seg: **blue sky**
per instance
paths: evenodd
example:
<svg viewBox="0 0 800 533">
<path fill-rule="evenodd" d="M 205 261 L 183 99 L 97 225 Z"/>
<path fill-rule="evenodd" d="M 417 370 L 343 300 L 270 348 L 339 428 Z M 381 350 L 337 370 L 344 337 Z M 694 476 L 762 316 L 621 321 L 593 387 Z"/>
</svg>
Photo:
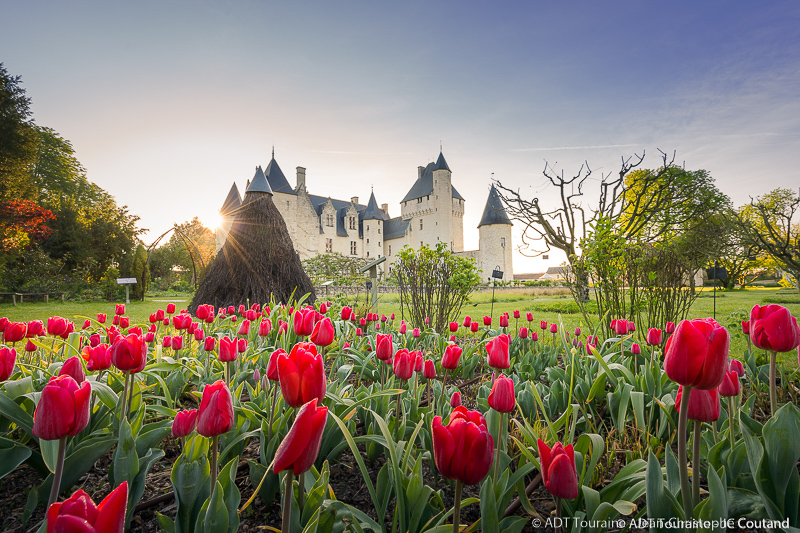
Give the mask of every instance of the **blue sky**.
<svg viewBox="0 0 800 533">
<path fill-rule="evenodd" d="M 416 167 L 436 159 L 441 141 L 456 187 L 466 199 L 465 245 L 477 248 L 477 227 L 492 176 L 547 205 L 555 199 L 541 174 L 545 161 L 570 176 L 585 160 L 596 173 L 618 171 L 621 157 L 647 151 L 646 167 L 659 166 L 657 148 L 671 152 L 690 169 L 706 168 L 737 205 L 779 186 L 800 188 L 795 157 L 800 151 L 800 5 L 796 2 L 447 2 L 118 2 L 18 2 L 0 1 L 0 59 L 12 75 L 21 75 L 37 121 L 71 140 L 90 178 L 130 207 L 153 236 L 195 215 L 210 223 L 234 180 L 242 187 L 257 165 L 267 165 L 273 144 L 278 162 L 293 185 L 296 165 L 306 167 L 309 191 L 323 196 L 368 198 L 371 186 L 393 216 L 399 215 L 399 202 L 416 177 Z M 537 271 L 557 261 L 528 260 L 517 254 L 515 271 Z"/>
</svg>

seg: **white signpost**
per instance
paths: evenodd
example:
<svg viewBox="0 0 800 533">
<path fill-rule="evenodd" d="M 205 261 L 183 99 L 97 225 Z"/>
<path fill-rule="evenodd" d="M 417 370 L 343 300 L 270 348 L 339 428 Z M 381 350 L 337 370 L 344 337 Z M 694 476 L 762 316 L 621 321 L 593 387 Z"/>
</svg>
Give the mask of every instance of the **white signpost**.
<svg viewBox="0 0 800 533">
<path fill-rule="evenodd" d="M 125 285 L 126 295 L 126 304 L 130 304 L 129 293 L 130 285 L 138 283 L 136 278 L 117 278 L 117 284 Z"/>
</svg>

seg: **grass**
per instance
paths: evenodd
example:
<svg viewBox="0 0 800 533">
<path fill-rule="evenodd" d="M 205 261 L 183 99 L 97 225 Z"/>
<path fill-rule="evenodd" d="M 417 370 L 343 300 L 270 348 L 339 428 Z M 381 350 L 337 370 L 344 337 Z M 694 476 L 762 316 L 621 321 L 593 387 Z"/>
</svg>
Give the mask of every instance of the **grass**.
<svg viewBox="0 0 800 533">
<path fill-rule="evenodd" d="M 570 331 L 580 326 L 585 334 L 591 332 L 567 290 L 559 291 L 551 289 L 533 288 L 521 290 L 496 290 L 494 297 L 494 308 L 492 312 L 492 291 L 475 292 L 461 311 L 460 317 L 467 315 L 477 319 L 491 314 L 496 322 L 501 313 L 507 312 L 511 315 L 510 326 L 530 325 L 538 330 L 540 321 L 555 322 Z M 746 339 L 741 330 L 740 321 L 747 318 L 752 307 L 757 304 L 778 303 L 787 307 L 794 316 L 800 316 L 800 297 L 795 290 L 779 288 L 748 288 L 744 290 L 718 291 L 716 301 L 716 319 L 731 331 L 731 355 L 740 358 L 746 348 Z M 47 304 L 40 302 L 19 304 L 15 307 L 10 303 L 0 305 L 0 316 L 5 316 L 14 321 L 26 321 L 36 319 L 46 321 L 49 316 L 60 315 L 76 321 L 80 327 L 79 316 L 96 317 L 97 313 L 103 312 L 114 315 L 114 302 L 64 302 L 57 301 Z M 130 303 L 126 309 L 132 323 L 147 324 L 149 314 L 160 308 L 165 308 L 168 302 L 175 302 L 178 309 L 186 308 L 192 295 L 160 296 Z M 714 301 L 712 288 L 702 288 L 700 297 L 696 300 L 690 311 L 690 318 L 711 317 L 714 313 Z M 395 293 L 379 295 L 378 312 L 388 315 L 392 313 L 401 316 L 399 295 Z M 781 354 L 779 360 L 785 369 L 797 369 L 797 354 Z M 525 316 L 527 312 L 533 313 L 534 321 L 528 325 Z M 513 318 L 514 309 L 521 311 L 521 317 L 517 322 Z M 643 334 L 644 324 L 639 324 L 639 332 Z M 363 303 L 363 292 L 360 296 Z"/>
</svg>

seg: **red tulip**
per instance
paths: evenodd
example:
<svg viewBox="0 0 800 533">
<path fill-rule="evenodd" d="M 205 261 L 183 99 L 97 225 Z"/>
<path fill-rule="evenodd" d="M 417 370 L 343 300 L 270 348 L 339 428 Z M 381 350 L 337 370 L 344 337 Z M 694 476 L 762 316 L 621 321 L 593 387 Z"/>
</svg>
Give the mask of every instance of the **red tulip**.
<svg viewBox="0 0 800 533">
<path fill-rule="evenodd" d="M 59 316 L 48 317 L 47 324 L 47 331 L 49 335 L 56 336 L 60 336 L 66 331 L 67 325 L 67 319 Z"/>
<path fill-rule="evenodd" d="M 83 330 L 88 329 L 91 325 L 91 321 L 88 319 L 86 319 L 83 324 L 82 329 Z"/>
<path fill-rule="evenodd" d="M 646 340 L 647 344 L 653 346 L 657 346 L 661 344 L 662 340 L 662 330 L 654 328 L 649 328 L 647 333 Z"/>
<path fill-rule="evenodd" d="M 615 325 L 614 330 L 617 335 L 624 335 L 628 333 L 628 321 L 625 319 L 617 319 Z"/>
<path fill-rule="evenodd" d="M 463 322 L 463 327 L 466 327 L 464 328 L 470 327 L 471 322 L 471 317 L 467 315 L 464 319 Z"/>
<path fill-rule="evenodd" d="M 47 526 L 45 533 L 122 533 L 124 528 L 127 503 L 128 499 L 128 481 L 124 481 L 96 506 L 89 495 L 81 489 L 77 490 L 72 496 L 63 502 L 55 502 L 48 508 L 46 516 Z"/>
<path fill-rule="evenodd" d="M 513 380 L 501 375 L 495 380 L 488 398 L 488 402 L 491 408 L 500 413 L 508 413 L 514 410 L 515 404 L 515 393 Z"/>
<path fill-rule="evenodd" d="M 330 318 L 326 317 L 316 323 L 310 337 L 311 342 L 319 346 L 328 346 L 333 343 L 335 335 L 335 330 Z"/>
<path fill-rule="evenodd" d="M 103 324 L 106 322 L 107 318 L 107 314 L 105 313 L 98 313 L 97 316 L 97 321 L 102 324 Z"/>
<path fill-rule="evenodd" d="M 116 304 L 115 309 L 115 314 L 119 316 L 120 315 L 124 315 L 125 313 L 125 304 Z"/>
<path fill-rule="evenodd" d="M 172 433 L 173 437 L 178 438 L 184 437 L 192 433 L 195 429 L 197 425 L 198 412 L 196 408 L 189 410 L 182 410 L 177 413 L 173 421 L 172 428 Z"/>
<path fill-rule="evenodd" d="M 187 314 L 180 314 L 172 317 L 172 323 L 174 328 L 180 331 L 181 330 L 188 329 L 192 321 L 191 316 Z"/>
<path fill-rule="evenodd" d="M 519 319 L 521 315 L 519 310 L 514 310 L 513 313 L 513 315 L 515 319 Z"/>
<path fill-rule="evenodd" d="M 407 380 L 412 377 L 414 369 L 414 363 L 412 358 L 407 349 L 401 349 L 395 354 L 393 362 L 393 370 L 395 375 L 402 380 Z"/>
<path fill-rule="evenodd" d="M 317 352 L 316 346 L 312 343 L 299 342 L 295 345 L 289 354 L 279 354 L 278 361 L 278 372 L 281 390 L 287 404 L 292 407 L 299 407 L 315 398 L 321 403 L 325 397 L 326 387 L 326 378 L 323 359 Z"/>
<path fill-rule="evenodd" d="M 37 336 L 41 336 L 45 334 L 44 327 L 44 323 L 39 320 L 33 320 L 27 323 L 27 329 L 26 338 L 32 338 Z"/>
<path fill-rule="evenodd" d="M 729 338 L 727 330 L 711 318 L 680 321 L 674 335 L 669 338 L 665 349 L 664 369 L 670 379 L 680 384 L 703 390 L 715 389 L 721 382 L 728 365 Z"/>
<path fill-rule="evenodd" d="M 456 322 L 450 322 L 449 324 L 449 328 L 450 332 L 456 332 L 458 328 L 458 323 Z"/>
<path fill-rule="evenodd" d="M 499 321 L 499 326 L 502 327 L 508 327 L 509 325 L 509 319 L 508 315 L 504 314 L 500 316 Z"/>
<path fill-rule="evenodd" d="M 688 411 L 688 419 L 700 422 L 712 422 L 717 420 L 720 415 L 720 400 L 717 388 L 706 390 L 696 389 L 692 388 L 690 393 Z M 680 385 L 675 402 L 675 409 L 679 412 L 681 403 L 684 386 Z"/>
<path fill-rule="evenodd" d="M 637 355 L 641 354 L 641 348 L 639 344 L 637 343 L 633 343 L 631 346 L 631 353 L 635 355 Z"/>
<path fill-rule="evenodd" d="M 674 333 L 676 329 L 676 326 L 674 322 L 667 322 L 664 329 L 665 333 L 670 334 Z"/>
<path fill-rule="evenodd" d="M 540 329 L 545 330 L 547 330 L 549 324 L 548 323 L 548 322 L 543 320 L 543 321 L 540 322 Z"/>
<path fill-rule="evenodd" d="M 743 320 L 741 323 L 742 327 L 742 331 L 745 335 L 749 336 L 750 334 L 750 321 L 748 320 Z"/>
<path fill-rule="evenodd" d="M 7 380 L 14 371 L 17 353 L 15 349 L 6 347 L 0 347 L 0 382 Z"/>
<path fill-rule="evenodd" d="M 376 337 L 376 357 L 380 360 L 385 361 L 392 358 L 394 352 L 393 351 L 392 336 L 389 334 L 378 334 Z"/>
<path fill-rule="evenodd" d="M 734 359 L 730 360 L 729 370 L 737 373 L 738 377 L 745 377 L 745 371 L 742 364 L 740 360 Z"/>
<path fill-rule="evenodd" d="M 419 338 L 421 334 L 419 328 L 414 328 L 412 332 L 412 336 L 415 338 Z"/>
<path fill-rule="evenodd" d="M 733 397 L 738 396 L 741 391 L 741 381 L 736 371 L 727 371 L 723 380 L 718 389 L 719 395 L 723 397 Z"/>
<path fill-rule="evenodd" d="M 294 331 L 297 335 L 304 336 L 308 336 L 313 332 L 315 313 L 313 309 L 303 309 L 295 311 L 293 318 L 293 323 Z"/>
<path fill-rule="evenodd" d="M 423 373 L 423 377 L 427 379 L 433 379 L 437 376 L 435 364 L 433 360 L 425 360 L 424 363 Z"/>
<path fill-rule="evenodd" d="M 250 321 L 248 320 L 243 320 L 239 327 L 238 331 L 238 335 L 245 336 L 249 334 L 250 326 Z"/>
<path fill-rule="evenodd" d="M 635 332 L 636 328 L 635 323 L 634 321 L 628 321 L 628 332 Z"/>
<path fill-rule="evenodd" d="M 34 423 L 32 431 L 35 436 L 45 440 L 58 440 L 64 437 L 77 435 L 88 425 L 90 410 L 91 384 L 85 380 L 81 386 L 69 375 L 64 376 L 52 377 L 44 388 L 34 413 Z"/>
<path fill-rule="evenodd" d="M 257 316 L 257 312 L 251 309 L 252 310 L 247 310 L 245 313 L 245 317 L 248 321 L 252 322 L 256 320 Z"/>
<path fill-rule="evenodd" d="M 492 368 L 499 369 L 509 368 L 510 366 L 509 350 L 510 336 L 506 334 L 502 334 L 489 341 L 486 345 L 488 355 L 487 362 Z"/>
<path fill-rule="evenodd" d="M 247 351 L 248 343 L 247 339 L 238 339 L 237 344 L 237 349 L 238 353 L 244 353 Z"/>
<path fill-rule="evenodd" d="M 523 339 L 529 338 L 528 337 L 528 328 L 526 327 L 520 327 L 519 333 L 519 337 Z"/>
<path fill-rule="evenodd" d="M 539 452 L 542 478 L 547 489 L 554 497 L 566 499 L 575 499 L 578 494 L 578 482 L 573 448 L 571 444 L 564 447 L 560 442 L 555 444 L 551 450 L 540 438 L 537 442 Z"/>
<path fill-rule="evenodd" d="M 467 485 L 473 485 L 479 483 L 486 475 L 491 467 L 494 449 L 494 442 L 488 431 L 484 417 L 478 411 L 468 411 L 463 405 L 453 409 L 448 426 L 443 426 L 441 416 L 434 417 L 432 424 L 432 430 L 435 464 L 440 473 L 446 478 L 460 481 Z"/>
<path fill-rule="evenodd" d="M 165 319 L 165 313 L 163 309 L 158 309 L 155 314 L 156 321 L 159 322 L 163 322 Z"/>
<path fill-rule="evenodd" d="M 411 352 L 414 358 L 414 372 L 422 372 L 424 365 L 424 358 L 421 352 L 416 351 Z"/>
<path fill-rule="evenodd" d="M 784 307 L 779 305 L 769 305 L 761 307 L 757 304 L 751 309 L 750 320 L 750 337 L 753 343 L 757 348 L 769 351 L 786 352 L 792 351 L 800 345 L 800 328 L 797 323 L 797 319 Z"/>
<path fill-rule="evenodd" d="M 120 319 L 119 324 L 121 329 L 126 329 L 130 326 L 130 321 L 129 317 L 121 316 Z"/>
<path fill-rule="evenodd" d="M 457 368 L 460 358 L 463 352 L 462 348 L 455 344 L 448 344 L 445 349 L 445 353 L 442 357 L 442 367 L 451 370 Z"/>
<path fill-rule="evenodd" d="M 81 355 L 87 363 L 87 369 L 90 371 L 96 371 L 108 369 L 111 365 L 111 351 L 108 344 L 97 344 L 95 347 L 89 346 L 83 348 Z"/>
<path fill-rule="evenodd" d="M 4 341 L 7 343 L 15 343 L 25 338 L 26 333 L 27 329 L 27 324 L 24 322 L 10 322 L 7 326 L 4 332 Z"/>
<path fill-rule="evenodd" d="M 197 421 L 197 430 L 200 435 L 207 437 L 213 437 L 228 432 L 233 425 L 234 418 L 231 393 L 224 381 L 219 380 L 210 385 L 206 385 L 203 390 Z"/>
<path fill-rule="evenodd" d="M 558 332 L 558 327 L 556 323 L 551 323 L 549 329 L 550 333 L 554 334 Z"/>
<path fill-rule="evenodd" d="M 209 312 L 208 308 L 204 305 L 199 305 L 196 311 L 195 316 L 200 320 L 204 320 L 208 317 Z"/>
<path fill-rule="evenodd" d="M 478 331 L 479 327 L 479 323 L 477 322 L 471 322 L 470 325 L 470 331 L 474 333 Z"/>
<path fill-rule="evenodd" d="M 455 391 L 451 397 L 450 402 L 451 408 L 456 409 L 454 408 L 458 407 L 462 405 L 462 401 L 461 394 L 459 391 Z"/>
<path fill-rule="evenodd" d="M 340 314 L 341 320 L 345 321 L 350 319 L 350 316 L 352 312 L 351 308 L 347 306 L 346 306 L 341 309 L 341 313 Z"/>
<path fill-rule="evenodd" d="M 67 359 L 62 366 L 59 372 L 59 376 L 67 375 L 72 377 L 79 385 L 86 380 L 86 376 L 80 358 L 74 356 Z"/>
<path fill-rule="evenodd" d="M 176 309 L 176 307 L 174 303 L 168 303 L 167 308 L 166 310 L 168 314 L 174 314 Z"/>
<path fill-rule="evenodd" d="M 363 330 L 359 327 L 357 328 L 356 329 L 356 336 L 363 336 Z"/>
<path fill-rule="evenodd" d="M 219 360 L 222 362 L 228 362 L 233 361 L 237 359 L 237 344 L 236 339 L 232 339 L 226 336 L 219 340 Z"/>
<path fill-rule="evenodd" d="M 596 351 L 596 345 L 591 343 L 587 342 L 586 347 L 586 354 L 590 356 L 594 355 L 593 354 L 592 349 L 595 349 Z"/>
<path fill-rule="evenodd" d="M 228 314 L 232 315 L 236 313 L 236 309 L 235 306 L 231 305 L 229 307 L 228 305 L 227 312 Z"/>
<path fill-rule="evenodd" d="M 488 316 L 484 316 L 483 318 L 483 322 L 484 326 L 491 326 L 492 320 L 492 318 Z"/>
<path fill-rule="evenodd" d="M 272 327 L 272 321 L 268 318 L 263 318 L 259 324 L 259 328 L 258 335 L 263 337 L 268 336 L 271 331 Z"/>
<path fill-rule="evenodd" d="M 209 336 L 204 338 L 204 350 L 207 352 L 213 351 L 215 347 L 215 343 L 216 339 L 212 336 Z"/>
<path fill-rule="evenodd" d="M 178 351 L 182 348 L 183 342 L 183 337 L 181 336 L 176 336 L 172 338 L 172 348 L 174 351 Z"/>
<path fill-rule="evenodd" d="M 26 343 L 24 348 L 26 352 L 33 352 L 37 350 L 37 346 L 34 344 L 32 342 L 29 338 Z"/>
<path fill-rule="evenodd" d="M 195 328 L 193 335 L 195 340 L 198 341 L 202 341 L 204 338 L 204 332 L 201 328 L 197 328 L 196 330 Z"/>
<path fill-rule="evenodd" d="M 151 324 L 155 324 L 158 320 L 156 317 L 155 313 L 151 313 L 149 316 L 149 320 Z"/>
<path fill-rule="evenodd" d="M 146 363 L 147 345 L 142 337 L 134 334 L 131 334 L 125 337 L 120 336 L 116 339 L 111 348 L 111 360 L 114 366 L 124 372 L 136 373 L 141 371 L 144 367 Z"/>
<path fill-rule="evenodd" d="M 162 347 L 165 348 L 171 348 L 172 346 L 172 337 L 170 336 L 164 336 L 162 339 Z"/>
<path fill-rule="evenodd" d="M 322 436 L 327 420 L 328 408 L 324 406 L 319 406 L 316 397 L 301 407 L 289 432 L 281 443 L 275 455 L 275 460 L 273 471 L 276 474 L 284 470 L 292 469 L 294 475 L 297 476 L 307 471 L 316 460 L 320 450 Z"/>
<path fill-rule="evenodd" d="M 610 329 L 615 332 L 617 327 L 616 325 L 618 320 L 613 318 L 610 324 Z"/>
<path fill-rule="evenodd" d="M 240 304 L 238 307 L 238 314 L 244 314 L 246 310 L 246 308 L 244 304 Z"/>
<path fill-rule="evenodd" d="M 538 332 L 532 331 L 531 330 L 530 334 L 532 341 L 538 341 Z"/>
</svg>

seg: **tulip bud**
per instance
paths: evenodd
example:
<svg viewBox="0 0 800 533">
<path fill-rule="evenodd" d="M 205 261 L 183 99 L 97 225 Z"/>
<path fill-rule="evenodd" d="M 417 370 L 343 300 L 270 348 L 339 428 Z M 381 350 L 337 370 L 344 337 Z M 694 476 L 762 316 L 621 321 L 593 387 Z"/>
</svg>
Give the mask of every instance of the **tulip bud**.
<svg viewBox="0 0 800 533">
<path fill-rule="evenodd" d="M 248 320 L 243 320 L 239 327 L 238 331 L 238 335 L 245 336 L 249 334 L 250 325 L 250 321 Z"/>
<path fill-rule="evenodd" d="M 521 315 L 519 310 L 514 310 L 513 312 L 513 316 L 515 319 L 519 319 Z"/>
<path fill-rule="evenodd" d="M 170 336 L 164 336 L 162 339 L 162 347 L 165 348 L 171 348 L 172 346 L 172 337 Z"/>
<path fill-rule="evenodd" d="M 182 410 L 177 413 L 173 421 L 172 428 L 172 434 L 174 438 L 179 438 L 187 436 L 193 432 L 197 425 L 198 409 L 192 409 L 190 410 Z"/>
<path fill-rule="evenodd" d="M 510 340 L 510 336 L 506 334 L 502 334 L 489 341 L 486 345 L 488 356 L 487 361 L 489 366 L 496 369 L 504 369 L 510 367 L 509 347 Z"/>
<path fill-rule="evenodd" d="M 419 328 L 414 328 L 412 332 L 412 336 L 415 338 L 419 338 L 420 336 L 420 332 Z"/>
<path fill-rule="evenodd" d="M 738 396 L 741 391 L 741 383 L 738 374 L 734 371 L 727 371 L 723 380 L 718 389 L 719 395 L 723 397 L 733 397 Z"/>
<path fill-rule="evenodd" d="M 247 351 L 248 343 L 247 339 L 238 339 L 237 345 L 237 349 L 238 353 L 244 353 Z"/>
<path fill-rule="evenodd" d="M 541 321 L 540 324 L 540 329 L 544 331 L 546 331 L 547 330 L 549 325 L 547 321 Z"/>
<path fill-rule="evenodd" d="M 641 354 L 641 348 L 639 344 L 637 343 L 633 343 L 631 346 L 631 353 L 635 355 L 637 355 Z"/>
<path fill-rule="evenodd" d="M 181 336 L 174 336 L 172 340 L 172 349 L 176 351 L 176 352 L 180 350 L 183 346 L 183 337 Z"/>
<path fill-rule="evenodd" d="M 204 333 L 202 329 L 200 328 L 196 328 L 198 329 L 195 329 L 193 334 L 196 341 L 202 341 L 204 338 Z"/>
<path fill-rule="evenodd" d="M 647 344 L 653 346 L 657 346 L 661 344 L 662 340 L 662 330 L 654 328 L 649 328 L 646 339 Z"/>
<path fill-rule="evenodd" d="M 216 339 L 213 336 L 209 336 L 204 338 L 204 349 L 206 352 L 210 352 L 214 350 L 215 348 L 215 343 Z"/>
<path fill-rule="evenodd" d="M 669 338 L 665 350 L 664 369 L 669 378 L 680 384 L 703 390 L 715 389 L 721 382 L 728 365 L 729 336 L 727 330 L 711 318 L 680 321 L 674 335 Z"/>
<path fill-rule="evenodd" d="M 464 319 L 463 322 L 463 327 L 467 328 L 470 327 L 471 321 L 471 317 L 467 315 Z"/>
<path fill-rule="evenodd" d="M 688 415 L 688 419 L 700 422 L 713 422 L 719 419 L 721 405 L 717 388 L 706 390 L 692 388 L 689 396 Z M 683 385 L 681 385 L 678 390 L 675 402 L 675 410 L 679 412 L 683 394 Z"/>
<path fill-rule="evenodd" d="M 330 318 L 326 317 L 315 324 L 314 328 L 310 336 L 310 341 L 319 346 L 328 346 L 333 343 L 335 335 L 335 330 Z"/>
<path fill-rule="evenodd" d="M 458 328 L 458 323 L 454 322 L 450 322 L 449 324 L 449 328 L 450 332 L 456 332 Z"/>
<path fill-rule="evenodd" d="M 514 384 L 511 379 L 501 375 L 495 380 L 488 398 L 488 402 L 491 408 L 500 413 L 508 413 L 514 410 L 515 404 L 515 397 Z"/>
<path fill-rule="evenodd" d="M 401 349 L 394 355 L 393 368 L 394 373 L 400 380 L 407 380 L 411 378 L 413 374 L 413 361 L 407 349 Z"/>
<path fill-rule="evenodd" d="M 667 322 L 664 329 L 665 333 L 670 334 L 674 333 L 676 329 L 676 326 L 674 322 Z"/>
<path fill-rule="evenodd" d="M 238 353 L 238 348 L 236 339 L 232 339 L 226 336 L 219 340 L 219 360 L 222 362 L 228 362 L 236 360 Z"/>
<path fill-rule="evenodd" d="M 795 317 L 791 315 L 787 308 L 779 305 L 772 305 L 762 306 L 756 305 L 751 309 L 750 320 L 750 337 L 755 347 L 766 351 L 783 352 L 792 351 L 800 345 L 800 328 Z"/>
<path fill-rule="evenodd" d="M 628 333 L 628 323 L 626 319 L 617 319 L 615 323 L 614 329 L 616 334 L 621 336 Z"/>
<path fill-rule="evenodd" d="M 421 352 L 415 351 L 416 352 L 411 352 L 414 356 L 414 372 L 420 372 L 423 370 L 424 362 L 424 358 Z"/>
<path fill-rule="evenodd" d="M 436 368 L 434 361 L 429 359 L 424 361 L 423 373 L 423 377 L 427 379 L 433 379 L 437 377 Z"/>
<path fill-rule="evenodd" d="M 749 336 L 750 334 L 750 321 L 748 320 L 744 320 L 741 322 L 742 330 L 742 331 L 744 335 Z"/>
<path fill-rule="evenodd" d="M 526 312 L 526 319 L 528 322 L 532 322 L 534 319 L 532 312 L 528 312 L 527 314 Z"/>
<path fill-rule="evenodd" d="M 740 360 L 734 359 L 730 360 L 729 370 L 735 372 L 740 377 L 745 377 L 745 371 L 743 365 Z"/>
<path fill-rule="evenodd" d="M 460 358 L 463 352 L 462 348 L 455 344 L 448 344 L 445 349 L 445 353 L 442 357 L 442 367 L 446 369 L 452 370 L 457 368 Z"/>
<path fill-rule="evenodd" d="M 484 316 L 483 318 L 483 322 L 484 326 L 491 326 L 492 320 L 492 318 L 488 316 Z"/>
<path fill-rule="evenodd" d="M 405 322 L 403 321 L 399 329 L 399 333 L 403 335 L 405 335 L 407 331 L 407 326 Z"/>
<path fill-rule="evenodd" d="M 470 325 L 470 331 L 474 333 L 478 331 L 479 327 L 479 323 L 477 322 L 471 322 Z"/>
<path fill-rule="evenodd" d="M 450 404 L 453 409 L 462 405 L 461 392 L 457 391 L 452 394 L 450 401 Z"/>
<path fill-rule="evenodd" d="M 394 353 L 392 341 L 392 336 L 389 334 L 378 334 L 376 337 L 376 357 L 380 360 L 385 361 L 392 358 Z"/>
<path fill-rule="evenodd" d="M 509 318 L 507 314 L 504 314 L 500 316 L 499 321 L 499 326 L 502 327 L 508 327 L 509 325 Z"/>
<path fill-rule="evenodd" d="M 278 370 L 278 357 L 282 354 L 287 355 L 284 349 L 279 349 L 272 352 L 269 359 L 266 374 L 269 380 L 274 381 L 279 381 Z"/>
<path fill-rule="evenodd" d="M 258 334 L 263 337 L 268 336 L 272 328 L 272 324 L 270 318 L 263 318 L 259 324 L 259 330 Z"/>
<path fill-rule="evenodd" d="M 118 315 L 124 315 L 125 313 L 125 304 L 116 304 L 115 309 L 115 314 Z"/>
<path fill-rule="evenodd" d="M 106 322 L 107 318 L 107 315 L 104 313 L 98 313 L 97 316 L 97 321 L 102 324 Z"/>
<path fill-rule="evenodd" d="M 62 366 L 59 372 L 59 376 L 67 375 L 72 377 L 79 385 L 86 380 L 86 376 L 80 358 L 74 356 L 67 359 Z"/>
<path fill-rule="evenodd" d="M 174 303 L 168 303 L 167 308 L 166 310 L 168 314 L 174 314 L 176 309 L 176 307 Z"/>
<path fill-rule="evenodd" d="M 627 324 L 628 328 L 628 332 L 635 332 L 636 330 L 635 322 L 633 321 L 629 321 Z"/>
<path fill-rule="evenodd" d="M 37 350 L 37 346 L 29 339 L 28 339 L 25 346 L 25 351 L 29 353 L 34 352 Z"/>
<path fill-rule="evenodd" d="M 557 333 L 558 329 L 558 327 L 556 323 L 551 323 L 549 329 L 550 333 L 554 334 Z"/>
<path fill-rule="evenodd" d="M 17 353 L 15 349 L 6 347 L 0 347 L 0 382 L 6 381 L 12 374 L 14 372 Z"/>
<path fill-rule="evenodd" d="M 518 336 L 523 339 L 529 338 L 528 337 L 528 328 L 526 327 L 520 327 L 519 334 Z"/>
<path fill-rule="evenodd" d="M 324 400 L 326 389 L 326 379 L 323 358 L 317 352 L 316 346 L 312 343 L 299 342 L 295 345 L 288 355 L 284 352 L 279 354 L 277 363 L 278 367 L 278 375 L 283 396 L 287 404 L 292 407 L 299 407 L 315 398 L 320 402 Z"/>
</svg>

